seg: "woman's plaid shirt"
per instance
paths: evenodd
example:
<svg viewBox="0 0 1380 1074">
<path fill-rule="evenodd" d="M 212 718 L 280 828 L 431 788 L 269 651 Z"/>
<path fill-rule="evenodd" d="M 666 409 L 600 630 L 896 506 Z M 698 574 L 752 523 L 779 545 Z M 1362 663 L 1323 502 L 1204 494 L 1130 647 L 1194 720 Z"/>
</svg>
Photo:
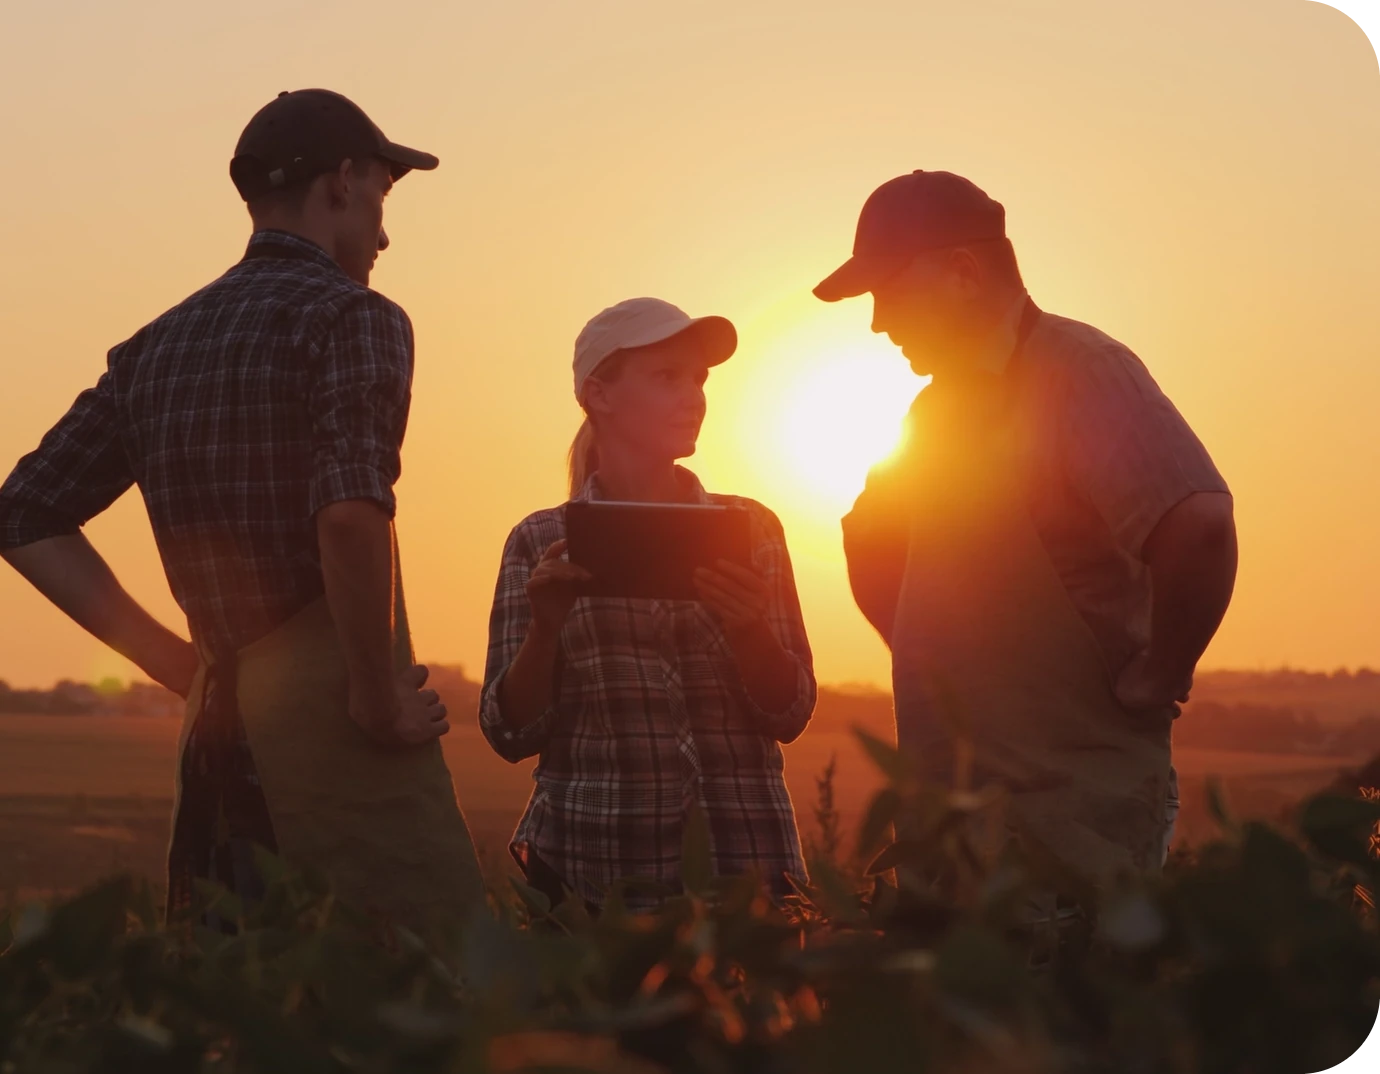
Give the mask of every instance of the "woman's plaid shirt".
<svg viewBox="0 0 1380 1074">
<path fill-rule="evenodd" d="M 769 626 L 798 665 L 796 697 L 783 712 L 766 712 L 747 695 L 726 638 L 710 611 L 698 603 L 592 598 L 578 600 L 562 633 L 559 698 L 540 718 L 518 730 L 505 722 L 499 703 L 500 686 L 526 635 L 531 614 L 524 586 L 546 548 L 566 535 L 563 507 L 532 514 L 513 530 L 505 546 L 491 619 L 488 657 L 480 711 L 480 727 L 495 750 L 512 763 L 539 753 L 534 792 L 512 840 L 512 851 L 521 863 L 534 853 L 586 899 L 598 904 L 614 879 L 637 877 L 679 889 L 683 820 L 696 802 L 707 816 L 716 873 L 729 876 L 755 870 L 778 892 L 786 891 L 785 874 L 804 880 L 805 870 L 779 744 L 800 736 L 814 709 L 817 686 L 782 526 L 769 510 L 749 499 L 707 494 L 689 471 L 680 471 L 699 502 L 743 506 L 753 515 L 753 565 L 769 585 Z M 654 896 L 631 892 L 626 901 L 635 908 L 653 904 Z M 577 499 L 599 498 L 596 475 Z"/>
</svg>

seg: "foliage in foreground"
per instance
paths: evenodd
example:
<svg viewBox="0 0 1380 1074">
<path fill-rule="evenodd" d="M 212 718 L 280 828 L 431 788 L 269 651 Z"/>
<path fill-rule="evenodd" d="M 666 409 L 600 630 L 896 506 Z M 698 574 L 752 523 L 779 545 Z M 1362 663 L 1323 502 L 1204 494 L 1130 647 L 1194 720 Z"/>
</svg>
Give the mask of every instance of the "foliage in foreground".
<svg viewBox="0 0 1380 1074">
<path fill-rule="evenodd" d="M 1157 880 L 1061 911 L 1056 922 L 1031 922 L 1026 895 L 1053 885 L 1077 894 L 1077 883 L 992 842 L 1005 817 L 998 793 L 941 793 L 917 784 L 894 749 L 863 739 L 890 782 L 872 803 L 849 858 L 837 861 L 836 838 L 816 848 L 812 886 L 777 908 L 750 879 L 721 881 L 710 877 L 707 832 L 698 820 L 686 826 L 684 888 L 656 917 L 628 915 L 617 892 L 596 921 L 573 899 L 552 910 L 541 895 L 518 884 L 449 940 L 428 944 L 339 905 L 326 885 L 265 858 L 272 885 L 264 904 L 246 911 L 225 893 L 207 893 L 241 928 L 233 935 L 159 921 L 147 884 L 120 877 L 50 909 L 28 907 L 0 925 L 0 1072 L 252 1072 L 256 1073 L 598 1071 L 614 1074 L 867 1071 L 1303 1072 L 1325 1069 L 1353 1053 L 1373 1026 L 1380 994 L 1380 937 L 1371 901 L 1380 870 L 1368 850 L 1380 803 L 1342 796 L 1317 797 L 1303 805 L 1294 837 L 1260 824 L 1236 825 L 1222 811 L 1223 838 Z M 892 823 L 907 837 L 888 842 Z"/>
</svg>

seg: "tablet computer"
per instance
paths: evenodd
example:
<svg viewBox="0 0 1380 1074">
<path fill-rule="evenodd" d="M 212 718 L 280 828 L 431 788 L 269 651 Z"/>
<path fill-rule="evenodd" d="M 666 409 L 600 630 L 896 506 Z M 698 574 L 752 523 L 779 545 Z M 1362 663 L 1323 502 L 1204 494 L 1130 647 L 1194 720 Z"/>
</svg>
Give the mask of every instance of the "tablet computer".
<svg viewBox="0 0 1380 1074">
<path fill-rule="evenodd" d="M 735 506 L 635 503 L 608 501 L 577 501 L 566 504 L 566 527 L 569 561 L 586 569 L 594 576 L 589 595 L 629 598 L 698 601 L 693 578 L 696 568 L 711 567 L 720 559 L 751 566 L 750 520 L 747 509 Z"/>
</svg>

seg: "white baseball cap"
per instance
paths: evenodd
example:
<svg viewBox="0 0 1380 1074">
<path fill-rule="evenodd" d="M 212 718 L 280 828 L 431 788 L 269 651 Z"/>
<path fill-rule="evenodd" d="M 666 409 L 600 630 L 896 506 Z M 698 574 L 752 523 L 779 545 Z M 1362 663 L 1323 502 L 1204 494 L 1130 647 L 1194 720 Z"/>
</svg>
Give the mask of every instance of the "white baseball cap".
<svg viewBox="0 0 1380 1074">
<path fill-rule="evenodd" d="M 655 298 L 641 297 L 626 300 L 602 311 L 587 323 L 575 342 L 573 367 L 575 396 L 580 401 L 586 381 L 604 361 L 617 352 L 655 344 L 687 332 L 693 332 L 699 337 L 708 365 L 715 366 L 728 360 L 737 348 L 737 331 L 729 320 L 719 316 L 691 317 L 671 303 Z"/>
</svg>

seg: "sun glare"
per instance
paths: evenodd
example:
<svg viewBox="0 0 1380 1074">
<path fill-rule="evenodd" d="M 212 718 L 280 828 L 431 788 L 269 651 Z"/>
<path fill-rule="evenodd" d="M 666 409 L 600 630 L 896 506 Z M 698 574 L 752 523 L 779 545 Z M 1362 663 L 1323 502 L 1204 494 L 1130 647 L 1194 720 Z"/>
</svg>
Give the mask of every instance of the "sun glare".
<svg viewBox="0 0 1380 1074">
<path fill-rule="evenodd" d="M 867 331 L 866 311 L 823 306 L 810 298 L 747 321 L 742 358 L 726 364 L 710 378 L 710 421 L 701 439 L 704 452 L 694 460 L 711 486 L 759 499 L 780 514 L 790 530 L 795 552 L 833 564 L 841 557 L 837 523 L 863 488 L 868 470 L 898 446 L 903 417 L 923 384 L 890 342 Z"/>
<path fill-rule="evenodd" d="M 892 453 L 898 445 L 902 420 L 920 383 L 896 356 L 843 352 L 825 357 L 801 371 L 781 397 L 775 438 L 782 464 L 790 471 L 798 489 L 828 501 L 835 507 L 846 504 L 861 491 L 869 468 Z"/>
</svg>

